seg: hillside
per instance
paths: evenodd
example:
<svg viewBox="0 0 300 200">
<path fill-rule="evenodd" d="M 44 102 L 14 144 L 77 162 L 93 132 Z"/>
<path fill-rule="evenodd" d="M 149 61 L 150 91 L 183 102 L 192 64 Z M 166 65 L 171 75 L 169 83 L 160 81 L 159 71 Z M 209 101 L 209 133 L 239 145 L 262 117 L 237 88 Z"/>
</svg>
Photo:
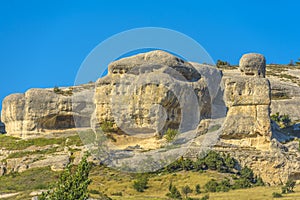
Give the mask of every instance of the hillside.
<svg viewBox="0 0 300 200">
<path fill-rule="evenodd" d="M 94 83 L 63 88 L 31 89 L 22 94 L 12 94 L 4 99 L 1 118 L 6 127 L 7 134 L 0 135 L 0 183 L 0 196 L 12 195 L 11 199 L 29 199 L 37 195 L 56 181 L 61 173 L 69 163 L 78 164 L 86 150 L 93 154 L 87 159 L 94 165 L 90 174 L 92 181 L 89 187 L 91 197 L 100 198 L 100 194 L 105 194 L 114 199 L 166 199 L 170 182 L 179 189 L 187 185 L 194 189 L 199 183 L 203 192 L 199 194 L 191 193 L 190 197 L 201 198 L 208 194 L 211 199 L 262 199 L 271 199 L 273 192 L 281 193 L 281 188 L 287 181 L 300 181 L 299 123 L 298 102 L 300 98 L 300 66 L 267 65 L 264 56 L 252 53 L 243 55 L 238 67 L 224 66 L 218 67 L 185 61 L 163 51 L 154 51 L 121 59 L 111 63 L 108 67 L 108 75 L 100 78 Z M 138 171 L 149 178 L 148 185 L 144 192 L 136 192 L 132 186 L 138 178 Z M 205 191 L 204 186 L 212 179 L 222 182 L 222 190 L 218 192 Z M 284 194 L 282 199 L 298 199 L 300 189 L 297 184 L 294 193 Z M 243 177 L 243 169 L 250 169 L 251 178 Z M 212 151 L 213 164 L 208 164 L 206 158 L 210 156 Z M 226 161 L 234 159 L 234 164 Z M 172 170 L 164 170 L 170 166 Z"/>
</svg>

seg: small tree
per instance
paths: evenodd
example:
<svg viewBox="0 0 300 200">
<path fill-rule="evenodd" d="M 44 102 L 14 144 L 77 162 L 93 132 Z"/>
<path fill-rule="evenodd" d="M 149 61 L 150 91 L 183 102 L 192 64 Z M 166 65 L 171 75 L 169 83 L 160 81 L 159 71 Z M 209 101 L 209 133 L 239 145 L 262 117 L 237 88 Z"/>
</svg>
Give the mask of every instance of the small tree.
<svg viewBox="0 0 300 200">
<path fill-rule="evenodd" d="M 192 189 L 187 185 L 183 187 L 182 188 L 182 194 L 184 194 L 186 199 L 188 198 L 188 194 L 191 193 L 192 193 Z"/>
<path fill-rule="evenodd" d="M 49 190 L 38 197 L 39 200 L 53 200 L 57 199 L 72 200 L 76 199 L 77 200 L 86 200 L 89 196 L 87 188 L 91 181 L 88 177 L 91 168 L 91 164 L 87 162 L 87 154 L 86 154 L 81 161 L 77 167 L 75 173 L 72 173 L 72 169 L 73 165 L 69 164 L 61 175 L 55 187 Z"/>
<path fill-rule="evenodd" d="M 148 177 L 140 175 L 136 181 L 134 181 L 133 186 L 135 190 L 136 188 L 136 191 L 140 192 L 144 192 L 144 190 L 148 188 Z"/>
<path fill-rule="evenodd" d="M 178 130 L 168 128 L 165 134 L 165 137 L 168 142 L 172 142 L 175 138 L 177 134 L 178 136 L 179 131 L 178 133 Z"/>
<path fill-rule="evenodd" d="M 216 192 L 217 190 L 218 184 L 216 180 L 213 179 L 209 181 L 204 185 L 206 191 L 209 192 Z"/>
<path fill-rule="evenodd" d="M 169 193 L 166 194 L 166 196 L 172 199 L 181 200 L 182 198 L 182 197 L 178 189 L 174 186 L 172 185 L 174 184 L 170 183 L 169 188 Z"/>
<path fill-rule="evenodd" d="M 200 184 L 197 184 L 195 187 L 195 192 L 196 194 L 200 194 L 201 193 L 201 189 Z"/>
</svg>

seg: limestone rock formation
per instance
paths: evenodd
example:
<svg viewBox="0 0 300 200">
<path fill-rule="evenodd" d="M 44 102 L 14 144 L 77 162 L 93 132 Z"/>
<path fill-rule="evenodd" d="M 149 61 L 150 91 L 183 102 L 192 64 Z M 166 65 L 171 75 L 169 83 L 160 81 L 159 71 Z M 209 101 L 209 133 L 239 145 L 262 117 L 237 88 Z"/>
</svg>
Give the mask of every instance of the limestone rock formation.
<svg viewBox="0 0 300 200">
<path fill-rule="evenodd" d="M 264 136 L 271 139 L 271 126 L 269 117 L 271 100 L 270 95 L 270 84 L 268 80 L 260 77 L 246 76 L 241 76 L 239 77 L 226 78 L 224 82 L 225 88 L 224 97 L 227 108 L 228 106 L 228 111 L 226 119 L 224 123 L 222 138 L 227 139 L 233 139 L 254 138 L 260 136 Z M 242 57 L 240 63 L 246 66 L 250 69 L 255 69 L 257 65 L 253 60 L 257 60 L 257 54 L 248 54 Z M 259 70 L 264 71 L 265 69 L 260 65 Z"/>
<path fill-rule="evenodd" d="M 50 166 L 52 171 L 60 171 L 64 169 L 67 165 L 69 162 L 70 156 L 66 153 L 60 153 L 62 154 L 45 155 L 47 156 L 39 155 L 35 155 L 27 156 L 19 158 L 11 158 L 6 160 L 6 168 L 7 172 L 5 173 L 18 172 L 22 172 L 29 169 L 43 167 Z"/>
<path fill-rule="evenodd" d="M 2 109 L 2 120 L 5 124 L 7 133 L 13 136 L 25 138 L 34 135 L 39 135 L 44 132 L 58 130 L 62 130 L 75 127 L 74 121 L 74 117 L 81 118 L 81 127 L 88 127 L 90 122 L 90 115 L 79 115 L 73 111 L 72 107 L 80 107 L 83 103 L 83 110 L 88 110 L 89 108 L 85 100 L 81 102 L 72 102 L 72 95 L 70 95 L 72 88 L 65 88 L 55 92 L 54 89 L 30 89 L 24 94 L 13 94 L 8 96 L 3 100 Z M 87 98 L 87 94 L 77 88 L 77 92 L 73 95 L 84 96 L 83 99 Z"/>
<path fill-rule="evenodd" d="M 289 179 L 299 180 L 300 166 L 298 161 L 300 157 L 298 149 L 298 142 L 294 141 L 286 144 L 282 144 L 278 141 L 286 141 L 290 139 L 288 136 L 284 135 L 278 130 L 274 130 L 271 125 L 270 115 L 271 91 L 269 80 L 259 75 L 259 72 L 264 72 L 263 64 L 265 59 L 260 56 L 257 58 L 256 54 L 248 54 L 241 58 L 242 67 L 246 66 L 254 72 L 252 74 L 244 73 L 241 75 L 237 75 L 230 77 L 224 77 L 224 83 L 225 87 L 224 96 L 225 102 L 228 108 L 228 112 L 224 123 L 221 138 L 213 148 L 214 150 L 228 154 L 237 159 L 242 167 L 247 166 L 253 169 L 254 173 L 260 176 L 267 185 L 275 185 L 284 183 Z M 258 59 L 260 64 L 253 62 Z M 257 75 L 255 76 L 247 76 L 249 75 Z M 255 57 L 252 60 L 251 56 Z"/>
<path fill-rule="evenodd" d="M 211 97 L 205 80 L 192 64 L 184 61 L 168 53 L 161 51 L 152 51 L 152 52 L 141 54 L 116 61 L 110 64 L 108 68 L 108 76 L 98 79 L 94 99 L 96 107 L 95 116 L 96 114 L 97 123 L 101 124 L 105 121 L 114 121 L 122 131 L 131 133 L 135 132 L 160 134 L 169 128 L 182 130 L 193 129 L 197 126 L 201 118 L 209 118 L 211 114 Z"/>
<path fill-rule="evenodd" d="M 264 56 L 260 54 L 254 53 L 250 53 L 248 54 L 244 54 L 240 60 L 239 67 L 241 71 L 243 74 L 248 75 L 252 75 L 265 78 L 266 65 L 266 61 Z"/>
</svg>

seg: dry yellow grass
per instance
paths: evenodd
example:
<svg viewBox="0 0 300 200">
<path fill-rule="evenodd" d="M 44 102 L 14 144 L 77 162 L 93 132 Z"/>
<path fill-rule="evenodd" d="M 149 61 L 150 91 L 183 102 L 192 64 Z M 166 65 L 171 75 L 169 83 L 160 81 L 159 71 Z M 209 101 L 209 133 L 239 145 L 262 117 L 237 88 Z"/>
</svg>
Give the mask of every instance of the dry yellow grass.
<svg viewBox="0 0 300 200">
<path fill-rule="evenodd" d="M 196 184 L 200 184 L 202 193 L 198 195 L 194 193 L 188 196 L 200 198 L 206 194 L 203 187 L 206 182 L 212 179 L 220 180 L 229 175 L 227 174 L 223 174 L 212 171 L 206 171 L 205 173 L 193 172 L 185 172 L 185 171 L 169 174 L 154 175 L 149 177 L 149 188 L 141 193 L 134 190 L 132 186 L 134 179 L 133 175 L 115 172 L 114 171 L 102 168 L 92 172 L 91 177 L 93 181 L 89 189 L 97 190 L 105 193 L 113 199 L 120 200 L 141 200 L 148 199 L 158 200 L 167 199 L 166 195 L 168 192 L 168 187 L 170 182 L 180 190 L 183 186 L 188 185 L 194 190 Z M 281 193 L 281 186 L 274 187 L 258 187 L 246 189 L 232 190 L 225 192 L 209 193 L 210 199 L 215 200 L 264 200 L 273 199 L 272 194 L 274 192 Z M 300 186 L 295 187 L 295 193 L 285 194 L 281 199 L 288 200 L 295 199 L 300 199 Z M 122 196 L 113 196 L 113 194 L 118 192 L 122 192 Z M 96 197 L 98 195 L 91 195 Z"/>
</svg>

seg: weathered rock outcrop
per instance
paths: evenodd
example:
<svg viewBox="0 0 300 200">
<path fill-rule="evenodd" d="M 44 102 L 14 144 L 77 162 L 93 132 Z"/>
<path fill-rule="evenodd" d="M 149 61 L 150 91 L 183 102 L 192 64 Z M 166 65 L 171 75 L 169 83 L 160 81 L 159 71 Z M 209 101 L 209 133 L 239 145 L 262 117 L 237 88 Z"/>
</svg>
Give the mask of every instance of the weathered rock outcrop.
<svg viewBox="0 0 300 200">
<path fill-rule="evenodd" d="M 2 120 L 5 124 L 9 135 L 25 138 L 32 135 L 38 135 L 59 129 L 63 130 L 76 127 L 91 127 L 96 128 L 108 121 L 113 122 L 122 134 L 116 134 L 120 140 L 129 141 L 128 134 L 162 135 L 169 128 L 185 131 L 199 127 L 201 134 L 196 135 L 195 146 L 192 153 L 196 156 L 205 137 L 214 137 L 213 150 L 228 153 L 237 159 L 241 164 L 251 167 L 257 175 L 261 176 L 266 183 L 273 184 L 285 183 L 288 178 L 300 179 L 299 153 L 295 142 L 284 144 L 279 143 L 276 139 L 281 133 L 277 132 L 272 135 L 270 116 L 271 93 L 269 80 L 265 78 L 265 58 L 258 54 L 245 54 L 241 59 L 239 68 L 242 73 L 236 73 L 232 76 L 223 77 L 224 88 L 219 86 L 223 73 L 214 67 L 184 61 L 168 53 L 161 51 L 155 51 L 115 61 L 108 66 L 108 75 L 99 79 L 95 85 L 78 86 L 61 90 L 47 89 L 32 89 L 23 94 L 14 94 L 7 97 L 3 100 Z M 39 155 L 38 160 L 34 159 L 36 155 L 25 158 L 19 158 L 7 159 L 7 166 L 0 166 L 0 175 L 12 171 L 23 171 L 29 168 L 51 166 L 53 170 L 61 169 L 67 164 L 69 157 L 66 153 L 45 156 Z M 141 145 L 131 145 L 131 150 L 135 148 L 142 149 Z M 207 130 L 209 125 L 208 118 L 212 118 L 210 130 Z M 226 114 L 225 120 L 222 127 L 220 125 Z M 286 141 L 286 137 L 282 137 L 279 141 Z M 227 113 L 224 108 L 226 103 L 228 109 Z M 220 139 L 218 134 L 212 135 L 216 132 L 220 133 Z M 154 140 L 148 140 L 156 143 L 156 136 Z M 278 108 L 273 104 L 274 109 Z M 204 122 L 199 125 L 200 121 Z"/>
<path fill-rule="evenodd" d="M 224 78 L 225 86 L 224 98 L 228 108 L 228 112 L 223 127 L 221 138 L 213 148 L 214 150 L 228 154 L 237 159 L 242 166 L 247 166 L 253 169 L 254 173 L 260 176 L 266 184 L 275 185 L 284 183 L 289 179 L 293 179 L 298 180 L 300 172 L 300 164 L 299 162 L 300 154 L 298 150 L 298 142 L 290 142 L 286 144 L 282 144 L 277 141 L 286 141 L 289 137 L 284 135 L 278 129 L 272 133 L 271 128 L 270 112 L 271 94 L 270 82 L 264 76 L 259 76 L 259 73 L 265 71 L 262 64 L 265 63 L 265 59 L 259 56 L 260 64 L 258 65 L 252 62 L 257 59 L 257 54 L 251 54 L 243 56 L 240 63 L 252 70 L 252 74 L 257 76 L 237 76 Z M 254 59 L 250 58 L 254 55 Z"/>
<path fill-rule="evenodd" d="M 82 124 L 76 126 L 88 127 L 90 124 L 90 120 L 89 115 L 78 115 L 78 113 L 73 112 L 73 106 L 79 106 L 84 103 L 83 109 L 90 109 L 86 104 L 86 100 L 79 102 L 72 102 L 72 88 L 67 88 L 63 89 L 57 89 L 58 91 L 51 89 L 30 89 L 24 94 L 13 94 L 8 96 L 3 100 L 2 109 L 2 120 L 5 124 L 7 133 L 13 136 L 25 138 L 34 135 L 39 135 L 48 130 L 55 130 L 66 129 L 75 127 L 74 121 L 74 117 L 82 118 L 81 119 Z M 73 95 L 84 96 L 84 99 L 88 97 L 78 87 Z"/>
<path fill-rule="evenodd" d="M 270 105 L 271 101 L 270 94 L 270 84 L 268 80 L 258 76 L 254 77 L 244 76 L 227 78 L 224 81 L 225 88 L 224 97 L 228 110 L 227 116 L 223 128 L 223 134 L 220 136 L 224 139 L 239 139 L 248 138 L 265 137 L 266 139 L 271 138 L 271 124 L 269 115 L 270 111 Z M 265 70 L 261 64 L 265 62 L 264 58 L 259 59 L 264 61 L 258 65 L 253 62 L 252 56 L 254 56 L 254 61 L 258 54 L 249 54 L 251 55 L 246 55 L 241 58 L 243 65 L 247 67 L 257 74 L 261 71 Z"/>
<path fill-rule="evenodd" d="M 130 132 L 151 133 L 160 134 L 169 128 L 185 130 L 196 128 L 201 118 L 207 118 L 211 116 L 211 97 L 205 80 L 192 64 L 184 61 L 168 53 L 160 51 L 151 52 L 119 60 L 110 64 L 108 68 L 108 76 L 98 79 L 94 98 L 96 107 L 95 115 L 98 123 L 102 123 L 105 121 L 114 121 L 120 129 L 127 133 Z"/>
</svg>

